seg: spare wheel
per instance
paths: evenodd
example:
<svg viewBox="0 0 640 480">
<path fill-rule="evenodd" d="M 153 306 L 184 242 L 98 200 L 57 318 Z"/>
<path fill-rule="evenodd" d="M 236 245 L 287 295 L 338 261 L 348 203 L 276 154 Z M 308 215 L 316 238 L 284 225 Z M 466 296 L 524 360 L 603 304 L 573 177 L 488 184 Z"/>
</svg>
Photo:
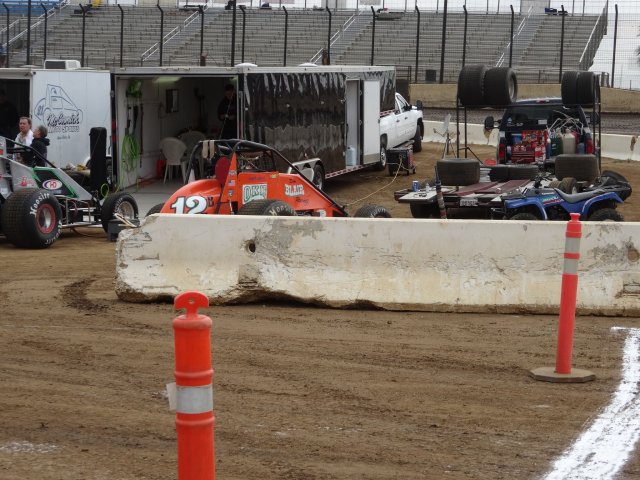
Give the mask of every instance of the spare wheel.
<svg viewBox="0 0 640 480">
<path fill-rule="evenodd" d="M 561 180 L 566 177 L 572 177 L 579 181 L 584 181 L 591 182 L 596 179 L 599 175 L 598 159 L 595 155 L 587 154 L 561 154 L 556 157 L 555 166 L 555 174 L 557 178 Z"/>
<path fill-rule="evenodd" d="M 479 182 L 480 178 L 480 164 L 476 159 L 453 158 L 451 159 L 442 159 L 437 161 L 437 168 L 440 179 L 441 185 L 458 186 L 472 185 Z"/>
</svg>

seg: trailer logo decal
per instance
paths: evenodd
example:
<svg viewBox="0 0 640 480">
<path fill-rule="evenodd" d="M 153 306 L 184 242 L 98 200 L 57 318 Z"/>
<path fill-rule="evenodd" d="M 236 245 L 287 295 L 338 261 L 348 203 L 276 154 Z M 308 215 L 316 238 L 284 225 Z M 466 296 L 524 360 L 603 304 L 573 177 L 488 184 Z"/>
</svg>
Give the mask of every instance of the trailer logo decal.
<svg viewBox="0 0 640 480">
<path fill-rule="evenodd" d="M 50 179 L 43 182 L 42 185 L 43 188 L 49 190 L 56 190 L 60 189 L 63 185 L 61 181 L 54 179 Z"/>
<path fill-rule="evenodd" d="M 285 195 L 291 197 L 303 196 L 304 194 L 304 186 L 302 185 L 291 185 L 285 184 Z"/>
<path fill-rule="evenodd" d="M 74 102 L 61 86 L 48 84 L 46 90 L 45 97 L 40 99 L 36 104 L 34 108 L 34 116 L 45 124 L 49 131 L 49 134 L 79 132 L 83 117 L 83 112 Z"/>
<path fill-rule="evenodd" d="M 243 185 L 242 194 L 242 203 L 244 204 L 249 202 L 253 200 L 259 200 L 267 198 L 267 184 L 255 184 L 251 185 Z"/>
</svg>

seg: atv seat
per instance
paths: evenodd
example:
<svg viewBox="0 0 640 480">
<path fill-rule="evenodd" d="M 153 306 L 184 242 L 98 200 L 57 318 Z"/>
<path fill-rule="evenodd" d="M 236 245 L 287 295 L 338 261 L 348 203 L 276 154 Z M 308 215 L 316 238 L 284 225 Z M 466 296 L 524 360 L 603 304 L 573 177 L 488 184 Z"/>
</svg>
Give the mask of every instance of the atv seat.
<svg viewBox="0 0 640 480">
<path fill-rule="evenodd" d="M 555 192 L 566 201 L 569 203 L 577 203 L 582 201 L 587 200 L 601 194 L 605 193 L 605 191 L 600 189 L 577 193 L 578 194 L 569 194 L 564 192 L 557 188 L 556 187 Z"/>
<path fill-rule="evenodd" d="M 223 156 L 218 159 L 215 165 L 215 176 L 220 184 L 225 184 L 229 171 L 230 167 L 230 161 L 227 156 Z"/>
</svg>

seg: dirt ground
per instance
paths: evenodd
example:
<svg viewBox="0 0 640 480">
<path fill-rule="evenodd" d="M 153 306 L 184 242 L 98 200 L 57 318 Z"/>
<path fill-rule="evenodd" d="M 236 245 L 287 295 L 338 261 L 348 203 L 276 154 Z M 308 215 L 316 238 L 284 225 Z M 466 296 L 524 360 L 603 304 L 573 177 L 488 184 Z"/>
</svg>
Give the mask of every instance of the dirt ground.
<svg viewBox="0 0 640 480">
<path fill-rule="evenodd" d="M 576 320 L 573 366 L 594 371 L 597 380 L 584 384 L 554 384 L 535 381 L 528 376 L 529 369 L 555 366 L 557 316 L 538 316 L 425 313 L 321 309 L 281 303 L 209 308 L 201 312 L 213 318 L 216 472 L 219 479 L 540 479 L 610 401 L 620 381 L 624 332 L 610 330 L 613 326 L 640 327 L 640 319 L 581 317 Z M 169 411 L 164 385 L 173 380 L 173 341 L 171 321 L 177 314 L 169 304 L 127 304 L 114 294 L 115 246 L 100 232 L 85 230 L 79 233 L 67 232 L 49 250 L 19 251 L 0 238 L 1 283 L 0 352 L 0 476 L 3 480 L 172 479 L 177 477 L 174 413 Z M 366 202 L 385 204 L 396 217 L 409 217 L 409 207 L 394 203 L 392 191 L 407 186 L 413 178 L 426 178 L 442 146 L 429 146 L 417 157 L 418 176 L 391 178 L 384 172 L 365 172 L 335 181 L 327 189 L 338 201 L 359 206 L 361 197 L 372 195 Z M 640 478 L 640 454 L 638 444 L 616 479 Z M 640 164 L 604 163 L 640 186 Z M 635 195 L 621 208 L 627 220 L 640 221 L 640 203 Z"/>
</svg>

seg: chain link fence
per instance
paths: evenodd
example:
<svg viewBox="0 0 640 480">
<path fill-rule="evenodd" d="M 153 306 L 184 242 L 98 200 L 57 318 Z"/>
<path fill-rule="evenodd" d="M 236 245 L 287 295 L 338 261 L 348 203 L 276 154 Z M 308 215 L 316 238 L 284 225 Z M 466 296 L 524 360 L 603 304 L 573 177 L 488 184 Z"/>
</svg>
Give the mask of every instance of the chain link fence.
<svg viewBox="0 0 640 480">
<path fill-rule="evenodd" d="M 277 66 L 329 62 L 333 64 L 396 65 L 403 80 L 415 82 L 456 82 L 461 64 L 510 65 L 517 70 L 522 82 L 557 83 L 563 70 L 588 69 L 602 73 L 603 83 L 620 88 L 640 89 L 640 67 L 637 50 L 640 43 L 640 0 L 622 0 L 616 3 L 576 0 L 563 2 L 527 0 L 508 2 L 496 0 L 459 1 L 359 0 L 282 0 L 277 2 L 237 1 L 235 13 L 231 8 L 233 0 L 162 2 L 158 4 L 139 0 L 131 5 L 96 3 L 79 6 L 62 2 L 32 3 L 31 30 L 27 29 L 24 1 L 3 2 L 0 37 L 6 56 L 5 66 L 29 64 L 42 65 L 45 58 L 77 59 L 85 66 L 108 68 L 116 66 L 196 65 L 201 64 L 227 66 L 243 62 Z"/>
</svg>

